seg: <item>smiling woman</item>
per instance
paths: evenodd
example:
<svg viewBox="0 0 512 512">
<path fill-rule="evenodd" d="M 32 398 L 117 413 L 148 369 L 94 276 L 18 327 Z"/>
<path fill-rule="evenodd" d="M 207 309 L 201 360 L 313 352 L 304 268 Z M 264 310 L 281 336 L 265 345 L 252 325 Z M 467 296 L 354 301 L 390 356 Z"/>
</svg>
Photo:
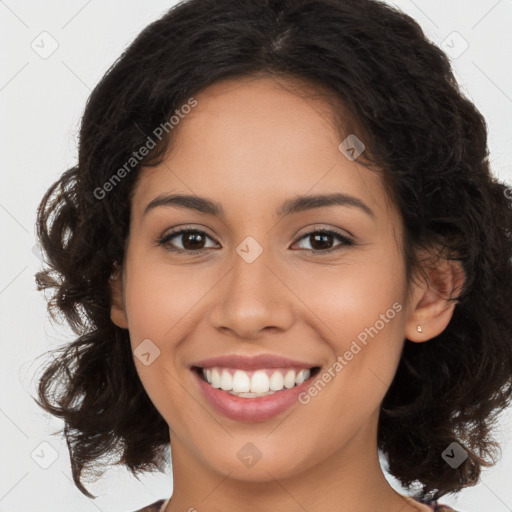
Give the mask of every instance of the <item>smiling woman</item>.
<svg viewBox="0 0 512 512">
<path fill-rule="evenodd" d="M 373 0 L 192 0 L 179 4 L 140 34 L 92 92 L 81 125 L 79 162 L 50 187 L 39 208 L 38 230 L 50 267 L 36 275 L 39 289 L 56 288 L 49 311 L 62 311 L 79 338 L 59 351 L 41 376 L 38 404 L 65 421 L 75 484 L 90 497 L 81 480 L 86 473 L 99 476 L 100 458 L 112 455 L 134 473 L 165 468 L 167 448 L 172 452 L 173 495 L 143 509 L 163 512 L 239 510 L 401 512 L 450 510 L 436 500 L 477 482 L 482 466 L 492 465 L 496 443 L 488 436 L 496 415 L 510 403 L 512 367 L 511 190 L 491 176 L 488 164 L 485 119 L 459 91 L 446 56 L 425 38 L 417 23 L 402 13 Z M 108 190 L 103 187 L 177 110 L 184 113 L 145 155 Z M 399 494 L 387 482 L 379 461 L 379 450 L 386 458 L 390 472 L 407 488 L 421 487 L 412 497 Z"/>
</svg>

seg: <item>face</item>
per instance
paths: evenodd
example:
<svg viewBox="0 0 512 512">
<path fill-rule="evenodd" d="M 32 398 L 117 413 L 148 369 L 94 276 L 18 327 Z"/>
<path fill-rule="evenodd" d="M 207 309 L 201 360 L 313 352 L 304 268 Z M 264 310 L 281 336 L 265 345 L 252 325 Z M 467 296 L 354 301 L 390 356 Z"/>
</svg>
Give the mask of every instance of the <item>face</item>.
<svg viewBox="0 0 512 512">
<path fill-rule="evenodd" d="M 129 330 L 136 366 L 147 393 L 170 427 L 173 456 L 241 480 L 262 481 L 295 474 L 364 445 L 374 448 L 379 407 L 395 373 L 418 295 L 409 298 L 401 247 L 403 235 L 401 217 L 387 198 L 380 175 L 349 159 L 339 148 L 341 140 L 331 121 L 327 100 L 296 94 L 269 78 L 218 82 L 195 97 L 197 104 L 173 129 L 173 145 L 159 167 L 143 169 L 134 190 L 129 238 L 119 286 L 121 300 L 112 307 L 112 321 Z M 234 396 L 226 390 L 232 382 L 223 372 L 233 375 L 238 390 L 275 388 L 274 393 L 263 397 Z M 247 366 L 239 359 L 203 363 L 206 359 L 228 356 L 254 357 L 262 355 L 270 356 Z M 221 382 L 206 383 L 195 369 L 201 363 L 212 374 L 217 366 Z M 299 198 L 340 194 L 335 199 L 292 203 Z M 262 458 L 254 465 L 240 463 L 247 454 Z M 190 195 L 196 201 L 168 199 L 172 195 Z M 298 370 L 317 368 L 310 377 Z"/>
</svg>

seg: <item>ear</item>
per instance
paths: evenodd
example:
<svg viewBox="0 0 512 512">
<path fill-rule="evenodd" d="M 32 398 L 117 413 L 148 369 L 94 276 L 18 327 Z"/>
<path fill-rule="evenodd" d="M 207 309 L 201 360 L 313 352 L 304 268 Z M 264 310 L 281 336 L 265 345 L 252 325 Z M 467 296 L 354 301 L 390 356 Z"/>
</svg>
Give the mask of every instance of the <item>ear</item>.
<svg viewBox="0 0 512 512">
<path fill-rule="evenodd" d="M 443 332 L 448 325 L 452 317 L 457 300 L 450 299 L 459 295 L 462 289 L 465 279 L 463 268 L 459 261 L 451 260 L 441 257 L 436 258 L 428 258 L 422 268 L 423 272 L 418 273 L 412 285 L 412 290 L 405 332 L 406 338 L 414 342 L 423 342 L 433 338 Z M 418 331 L 418 326 L 421 326 L 422 333 Z"/>
<path fill-rule="evenodd" d="M 114 264 L 115 270 L 109 279 L 109 284 L 111 296 L 111 314 L 110 316 L 113 323 L 119 327 L 127 329 L 128 327 L 128 320 L 126 314 L 124 302 L 124 291 L 123 274 L 116 261 Z"/>
</svg>

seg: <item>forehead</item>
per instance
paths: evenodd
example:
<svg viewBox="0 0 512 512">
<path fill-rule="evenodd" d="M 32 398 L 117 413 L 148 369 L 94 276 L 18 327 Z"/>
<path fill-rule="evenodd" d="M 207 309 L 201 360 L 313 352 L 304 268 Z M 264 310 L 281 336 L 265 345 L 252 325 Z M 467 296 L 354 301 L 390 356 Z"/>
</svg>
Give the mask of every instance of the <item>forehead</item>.
<svg viewBox="0 0 512 512">
<path fill-rule="evenodd" d="M 174 126 L 169 147 L 164 160 L 156 167 L 141 170 L 134 192 L 133 208 L 140 213 L 153 198 L 162 193 L 195 194 L 214 198 L 225 205 L 226 214 L 240 212 L 250 204 L 258 210 L 294 195 L 340 192 L 356 196 L 372 204 L 372 208 L 387 210 L 388 202 L 380 176 L 354 161 L 350 161 L 338 148 L 344 135 L 334 121 L 333 106 L 328 95 L 302 83 L 265 77 L 228 80 L 214 84 L 195 96 L 197 105 Z"/>
</svg>

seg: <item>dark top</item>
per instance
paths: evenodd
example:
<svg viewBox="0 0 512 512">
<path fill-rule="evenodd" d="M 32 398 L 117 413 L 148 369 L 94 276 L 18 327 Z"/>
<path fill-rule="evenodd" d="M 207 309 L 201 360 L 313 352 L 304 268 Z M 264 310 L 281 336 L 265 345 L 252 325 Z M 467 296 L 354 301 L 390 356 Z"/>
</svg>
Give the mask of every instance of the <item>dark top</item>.
<svg viewBox="0 0 512 512">
<path fill-rule="evenodd" d="M 161 499 L 154 503 L 134 512 L 163 512 L 163 506 L 167 500 L 165 499 Z M 439 504 L 437 501 L 432 501 L 424 504 L 431 507 L 433 512 L 458 512 L 446 505 Z"/>
</svg>

